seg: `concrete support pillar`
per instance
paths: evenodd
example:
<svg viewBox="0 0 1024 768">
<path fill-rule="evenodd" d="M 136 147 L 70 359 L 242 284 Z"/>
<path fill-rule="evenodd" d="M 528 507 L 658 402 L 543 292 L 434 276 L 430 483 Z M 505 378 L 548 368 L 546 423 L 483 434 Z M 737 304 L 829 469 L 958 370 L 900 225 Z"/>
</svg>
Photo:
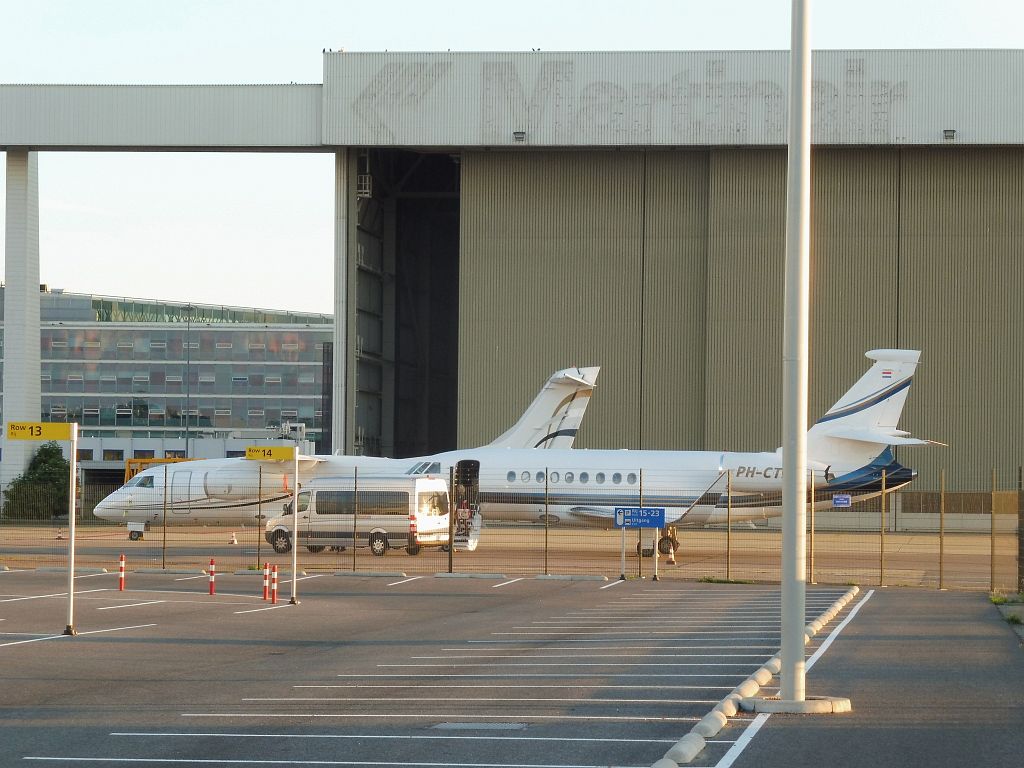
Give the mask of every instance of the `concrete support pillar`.
<svg viewBox="0 0 1024 768">
<path fill-rule="evenodd" d="M 351 427 L 350 408 L 348 401 L 350 369 L 349 362 L 354 356 L 350 348 L 349 293 L 351 267 L 349 249 L 350 190 L 349 153 L 347 149 L 342 149 L 335 156 L 334 285 L 333 386 L 332 397 L 332 453 L 343 449 L 347 454 L 352 444 L 348 434 Z"/>
<path fill-rule="evenodd" d="M 3 415 L 5 424 L 12 421 L 39 421 L 41 416 L 40 373 L 40 342 L 38 160 L 37 152 L 8 151 L 6 155 L 6 219 L 4 315 Z M 12 479 L 23 472 L 39 444 L 25 441 L 7 441 L 4 436 L 0 466 L 0 487 L 6 487 Z"/>
</svg>

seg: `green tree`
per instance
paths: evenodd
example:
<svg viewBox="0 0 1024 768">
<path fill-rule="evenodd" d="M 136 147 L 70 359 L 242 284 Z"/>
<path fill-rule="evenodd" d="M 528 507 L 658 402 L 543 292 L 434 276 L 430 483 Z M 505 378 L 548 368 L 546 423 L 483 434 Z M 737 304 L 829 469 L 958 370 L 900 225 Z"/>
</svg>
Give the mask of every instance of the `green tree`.
<svg viewBox="0 0 1024 768">
<path fill-rule="evenodd" d="M 40 446 L 32 458 L 25 472 L 13 480 L 3 492 L 4 502 L 4 514 L 8 519 L 47 520 L 67 513 L 70 488 L 70 465 L 56 442 L 47 442 Z"/>
</svg>

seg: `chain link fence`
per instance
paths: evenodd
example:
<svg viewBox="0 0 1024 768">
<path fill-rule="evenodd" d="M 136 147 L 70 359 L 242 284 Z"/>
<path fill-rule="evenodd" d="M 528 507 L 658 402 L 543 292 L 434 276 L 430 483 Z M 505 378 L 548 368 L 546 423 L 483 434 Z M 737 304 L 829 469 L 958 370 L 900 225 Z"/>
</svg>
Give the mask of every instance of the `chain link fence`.
<svg viewBox="0 0 1024 768">
<path fill-rule="evenodd" d="M 396 501 L 394 483 L 370 478 L 334 478 L 350 495 L 333 499 L 333 507 L 300 508 L 298 565 L 305 572 L 494 573 L 516 576 L 548 574 L 651 577 L 657 564 L 659 578 L 778 582 L 781 577 L 781 499 L 776 495 L 742 491 L 728 473 L 707 489 L 674 473 L 549 469 L 481 476 L 482 525 L 477 546 L 471 551 L 458 542 L 453 552 L 446 546 L 447 536 L 410 547 L 410 515 L 422 500 Z M 974 590 L 1018 591 L 1024 505 L 1017 478 L 1000 478 L 994 473 L 948 489 L 943 472 L 841 509 L 815 493 L 815 505 L 808 505 L 807 578 L 812 583 L 904 586 Z M 235 522 L 205 523 L 179 499 L 158 510 L 139 540 L 130 539 L 126 524 L 98 519 L 92 511 L 117 486 L 86 484 L 81 488 L 77 524 L 76 566 L 116 570 L 119 556 L 125 553 L 129 569 L 154 568 L 200 572 L 214 559 L 218 571 L 261 570 L 265 561 L 290 571 L 291 552 L 274 546 L 271 528 L 295 525 L 282 500 L 234 507 Z M 52 515 L 64 502 L 41 489 L 34 498 L 8 503 L 0 516 L 0 567 L 30 568 L 67 565 L 67 518 Z M 680 524 L 661 530 L 614 528 L 614 507 L 665 507 L 670 518 L 692 505 Z M 336 517 L 328 536 L 314 531 L 320 517 Z M 263 488 L 235 488 L 231 493 L 254 500 Z M 596 489 L 604 496 L 595 504 Z"/>
</svg>

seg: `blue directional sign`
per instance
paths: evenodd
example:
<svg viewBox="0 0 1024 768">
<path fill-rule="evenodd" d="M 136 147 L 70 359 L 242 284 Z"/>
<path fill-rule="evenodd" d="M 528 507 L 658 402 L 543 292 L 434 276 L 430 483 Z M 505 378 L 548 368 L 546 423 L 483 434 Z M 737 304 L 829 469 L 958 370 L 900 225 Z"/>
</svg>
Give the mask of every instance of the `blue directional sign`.
<svg viewBox="0 0 1024 768">
<path fill-rule="evenodd" d="M 832 499 L 834 508 L 848 508 L 852 506 L 852 496 L 849 494 L 835 494 Z"/>
<path fill-rule="evenodd" d="M 615 528 L 665 528 L 665 508 L 655 507 L 615 507 Z"/>
</svg>

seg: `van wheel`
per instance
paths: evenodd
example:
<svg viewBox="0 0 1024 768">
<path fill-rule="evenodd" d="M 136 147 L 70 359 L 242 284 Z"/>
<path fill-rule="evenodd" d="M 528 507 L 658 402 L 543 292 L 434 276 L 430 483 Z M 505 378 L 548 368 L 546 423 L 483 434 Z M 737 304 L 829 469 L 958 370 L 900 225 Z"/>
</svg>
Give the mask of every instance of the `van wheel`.
<svg viewBox="0 0 1024 768">
<path fill-rule="evenodd" d="M 420 554 L 421 547 L 417 545 L 411 545 L 405 548 L 406 553 L 413 556 Z"/>
<path fill-rule="evenodd" d="M 368 541 L 371 552 L 374 556 L 384 556 L 388 548 L 388 543 L 386 537 L 380 533 L 375 533 L 370 535 Z"/>
<path fill-rule="evenodd" d="M 270 542 L 274 549 L 278 553 L 288 553 L 291 549 L 291 545 L 289 537 L 286 532 L 279 530 L 273 533 L 271 537 Z"/>
<path fill-rule="evenodd" d="M 142 532 L 138 531 L 130 531 L 128 536 L 129 540 L 133 541 L 137 541 L 142 539 Z"/>
<path fill-rule="evenodd" d="M 306 549 L 311 553 L 317 554 L 325 550 L 325 546 L 321 545 L 307 545 Z"/>
</svg>

